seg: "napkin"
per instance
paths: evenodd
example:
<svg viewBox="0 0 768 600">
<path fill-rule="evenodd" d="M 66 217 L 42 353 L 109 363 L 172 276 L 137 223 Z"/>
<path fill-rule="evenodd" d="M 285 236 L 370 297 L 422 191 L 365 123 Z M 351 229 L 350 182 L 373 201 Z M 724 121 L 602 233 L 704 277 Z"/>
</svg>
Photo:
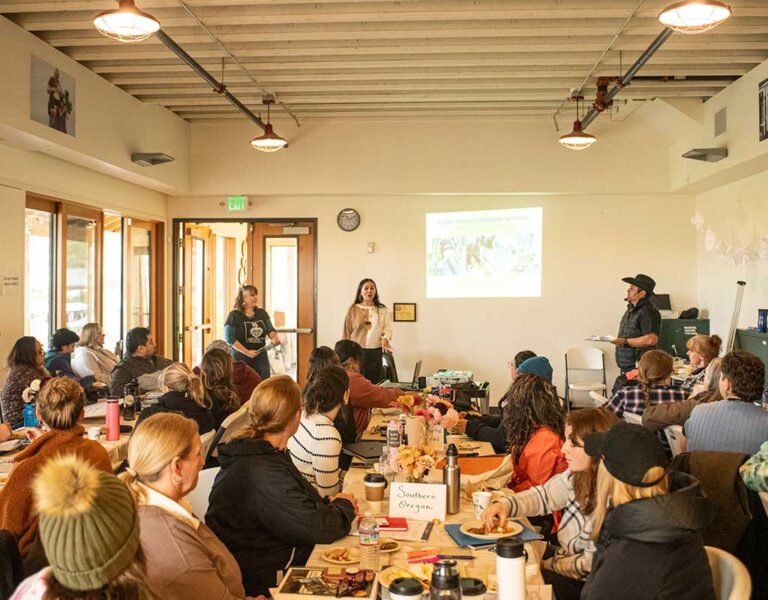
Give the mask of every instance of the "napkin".
<svg viewBox="0 0 768 600">
<path fill-rule="evenodd" d="M 466 547 L 487 546 L 495 542 L 492 540 L 485 540 L 472 537 L 465 534 L 460 531 L 461 525 L 457 524 L 445 524 L 444 529 L 460 547 Z M 523 527 L 523 531 L 515 536 L 522 541 L 527 542 L 544 539 L 544 536 L 540 535 L 530 528 L 520 523 Z"/>
</svg>

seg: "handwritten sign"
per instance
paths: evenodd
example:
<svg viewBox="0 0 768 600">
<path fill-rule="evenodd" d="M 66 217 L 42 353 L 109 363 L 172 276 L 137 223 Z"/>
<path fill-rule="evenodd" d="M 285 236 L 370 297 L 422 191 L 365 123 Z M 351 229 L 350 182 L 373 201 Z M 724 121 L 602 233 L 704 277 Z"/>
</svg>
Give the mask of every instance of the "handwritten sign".
<svg viewBox="0 0 768 600">
<path fill-rule="evenodd" d="M 3 296 L 18 296 L 20 287 L 20 278 L 18 274 L 12 273 L 2 274 L 2 282 L 0 287 L 0 291 Z"/>
<path fill-rule="evenodd" d="M 393 482 L 390 488 L 390 497 L 389 516 L 424 521 L 430 521 L 434 519 L 446 520 L 446 486 L 442 484 L 433 484 Z"/>
</svg>

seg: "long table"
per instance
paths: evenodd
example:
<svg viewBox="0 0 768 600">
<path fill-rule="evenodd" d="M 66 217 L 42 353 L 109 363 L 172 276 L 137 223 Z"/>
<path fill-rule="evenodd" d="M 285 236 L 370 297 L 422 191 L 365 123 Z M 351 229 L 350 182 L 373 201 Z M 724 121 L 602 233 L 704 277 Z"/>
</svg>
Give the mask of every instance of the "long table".
<svg viewBox="0 0 768 600">
<path fill-rule="evenodd" d="M 441 554 L 471 554 L 475 560 L 468 561 L 464 560 L 458 561 L 468 576 L 479 576 L 487 582 L 495 581 L 495 553 L 484 549 L 460 548 L 440 524 L 435 525 L 428 540 L 415 542 L 402 541 L 400 550 L 393 553 L 380 555 L 381 569 L 391 566 L 407 568 L 406 551 L 429 547 L 438 547 Z M 525 543 L 528 559 L 528 600 L 552 600 L 551 586 L 545 585 L 538 566 L 546 546 L 544 542 Z M 361 515 L 368 509 L 364 491 L 363 478 L 368 470 L 353 463 L 344 480 L 343 491 L 354 495 L 358 499 Z M 329 545 L 316 545 L 308 562 L 310 566 L 331 566 L 322 559 L 323 553 L 333 547 L 357 547 L 357 536 L 348 536 Z M 472 503 L 462 492 L 459 513 L 447 516 L 445 523 L 458 524 L 474 519 L 474 509 Z M 370 432 L 371 428 L 386 422 L 394 417 L 375 413 L 372 417 L 368 429 L 361 437 L 368 440 L 381 439 Z M 480 446 L 477 450 L 478 456 L 494 455 L 492 444 L 485 442 L 477 442 Z M 440 473 L 432 473 L 430 479 L 439 482 Z M 383 513 L 388 513 L 386 495 L 383 505 Z M 525 519 L 519 519 L 527 525 L 531 525 Z"/>
</svg>

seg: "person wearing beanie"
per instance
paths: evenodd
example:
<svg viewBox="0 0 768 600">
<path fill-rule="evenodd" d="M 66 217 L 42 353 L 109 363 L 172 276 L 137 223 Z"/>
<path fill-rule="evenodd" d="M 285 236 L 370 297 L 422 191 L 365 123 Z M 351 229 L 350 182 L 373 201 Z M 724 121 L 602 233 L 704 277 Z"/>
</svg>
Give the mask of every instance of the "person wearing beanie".
<svg viewBox="0 0 768 600">
<path fill-rule="evenodd" d="M 669 461 L 655 433 L 639 425 L 620 422 L 607 431 L 587 436 L 584 445 L 585 452 L 594 459 L 602 459 L 598 471 L 597 496 L 592 537 L 597 547 L 590 574 L 580 597 L 585 600 L 644 600 L 658 598 L 674 598 L 678 600 L 714 600 L 713 580 L 703 542 L 701 531 L 713 520 L 713 504 L 704 496 L 699 481 L 683 472 L 669 472 Z"/>
<path fill-rule="evenodd" d="M 41 600 L 45 598 L 120 598 L 141 600 L 155 598 L 146 581 L 144 558 L 141 547 L 138 513 L 128 490 L 114 475 L 100 471 L 71 453 L 50 459 L 40 470 L 32 485 L 39 519 L 40 539 L 50 565 L 22 581 L 11 600 Z"/>
<path fill-rule="evenodd" d="M 361 366 L 363 358 L 363 349 L 357 342 L 350 340 L 339 340 L 333 349 L 338 356 L 342 366 L 349 376 L 349 388 L 350 394 L 349 403 L 353 408 L 353 415 L 358 434 L 363 433 L 369 424 L 371 408 L 399 407 L 398 398 L 408 392 L 395 388 L 383 387 L 372 383 L 361 374 Z"/>
<path fill-rule="evenodd" d="M 57 377 L 67 377 L 78 382 L 88 393 L 93 386 L 95 379 L 93 375 L 88 375 L 84 377 L 80 377 L 74 370 L 72 366 L 72 356 L 77 343 L 80 339 L 76 333 L 68 329 L 63 328 L 56 331 L 51 338 L 51 347 L 45 356 L 45 367 L 52 376 Z"/>
<path fill-rule="evenodd" d="M 527 359 L 521 363 L 517 370 L 518 375 L 525 374 L 532 374 L 543 379 L 551 385 L 553 376 L 553 369 L 548 359 L 542 356 L 536 356 Z"/>
<path fill-rule="evenodd" d="M 78 422 L 82 415 L 84 404 L 84 391 L 73 379 L 59 377 L 50 379 L 43 387 L 37 397 L 36 408 L 37 416 L 46 431 L 40 435 L 26 448 L 13 457 L 14 466 L 4 488 L 0 492 L 0 528 L 11 531 L 18 539 L 19 551 L 25 563 L 25 572 L 36 571 L 42 558 L 37 551 L 38 519 L 33 507 L 31 484 L 42 468 L 51 458 L 61 454 L 74 454 L 81 460 L 105 472 L 112 472 L 112 466 L 107 453 L 101 443 L 83 438 L 84 429 Z"/>
</svg>

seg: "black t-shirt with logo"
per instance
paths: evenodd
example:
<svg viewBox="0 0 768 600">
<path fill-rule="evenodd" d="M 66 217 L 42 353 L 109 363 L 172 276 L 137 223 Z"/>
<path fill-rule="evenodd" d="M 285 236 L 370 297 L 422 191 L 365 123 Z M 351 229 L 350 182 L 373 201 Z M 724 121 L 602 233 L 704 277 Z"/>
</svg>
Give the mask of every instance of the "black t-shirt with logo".
<svg viewBox="0 0 768 600">
<path fill-rule="evenodd" d="M 242 310 L 234 310 L 230 312 L 225 323 L 225 327 L 229 328 L 234 336 L 235 340 L 239 342 L 246 348 L 250 350 L 259 350 L 265 346 L 268 335 L 276 331 L 267 312 L 261 308 L 256 308 L 252 316 L 247 316 Z"/>
</svg>

